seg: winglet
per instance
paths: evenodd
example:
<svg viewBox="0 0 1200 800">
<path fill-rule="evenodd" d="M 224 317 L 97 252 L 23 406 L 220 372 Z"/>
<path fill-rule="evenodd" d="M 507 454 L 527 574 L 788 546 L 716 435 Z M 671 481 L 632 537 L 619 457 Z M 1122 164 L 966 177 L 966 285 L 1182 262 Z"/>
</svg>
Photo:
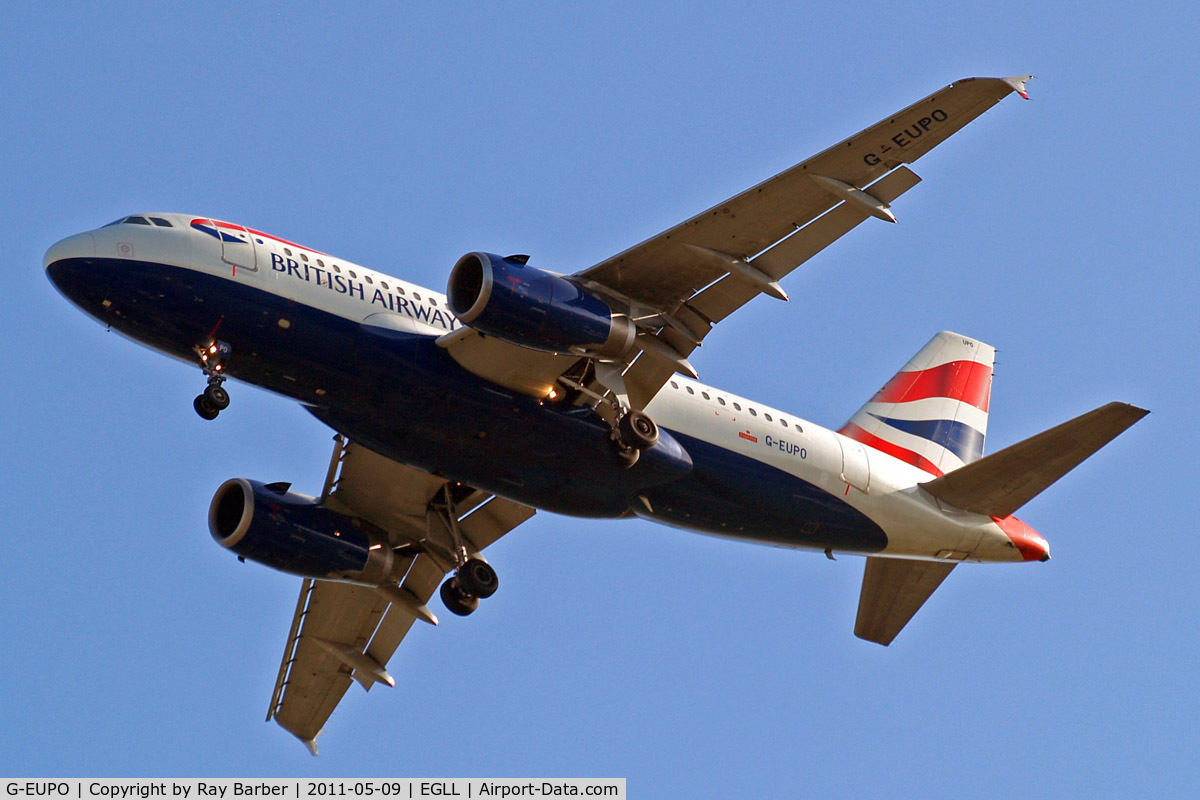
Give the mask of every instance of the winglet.
<svg viewBox="0 0 1200 800">
<path fill-rule="evenodd" d="M 315 757 L 318 756 L 317 736 L 321 734 L 319 733 L 311 739 L 301 740 L 309 751 L 311 755 Z"/>
<path fill-rule="evenodd" d="M 1000 79 L 1008 85 L 1022 97 L 1027 100 L 1030 98 L 1026 90 L 1026 82 L 1034 78 L 1034 75 L 1023 75 L 1021 76 L 1013 76 Z"/>
</svg>

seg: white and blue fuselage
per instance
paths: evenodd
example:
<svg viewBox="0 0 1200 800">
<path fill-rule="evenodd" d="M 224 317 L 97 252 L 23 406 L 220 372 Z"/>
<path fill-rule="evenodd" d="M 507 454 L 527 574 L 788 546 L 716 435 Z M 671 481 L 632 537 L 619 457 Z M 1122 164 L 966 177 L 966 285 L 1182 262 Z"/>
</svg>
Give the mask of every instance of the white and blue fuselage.
<svg viewBox="0 0 1200 800">
<path fill-rule="evenodd" d="M 294 398 L 341 434 L 389 458 L 533 507 L 575 516 L 645 518 L 700 532 L 790 547 L 917 559 L 991 562 L 1032 560 L 1049 554 L 1044 539 L 1013 518 L 1002 521 L 945 507 L 918 486 L 932 476 L 917 467 L 787 412 L 675 375 L 645 408 L 673 445 L 657 449 L 631 470 L 615 465 L 608 442 L 610 427 L 588 407 L 549 402 L 492 384 L 461 367 L 435 340 L 462 327 L 439 292 L 240 226 L 178 214 L 145 214 L 64 239 L 46 252 L 45 269 L 56 287 L 75 304 L 107 326 L 164 353 L 198 364 L 195 347 L 216 337 L 230 346 L 227 375 Z"/>
</svg>

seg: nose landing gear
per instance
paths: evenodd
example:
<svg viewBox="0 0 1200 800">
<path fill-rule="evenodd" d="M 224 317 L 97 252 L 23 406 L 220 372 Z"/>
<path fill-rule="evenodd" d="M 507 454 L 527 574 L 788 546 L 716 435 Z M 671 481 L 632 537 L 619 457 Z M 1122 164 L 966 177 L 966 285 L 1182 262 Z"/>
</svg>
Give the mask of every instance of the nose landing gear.
<svg viewBox="0 0 1200 800">
<path fill-rule="evenodd" d="M 221 386 L 226 379 L 224 372 L 224 362 L 231 352 L 231 346 L 221 341 L 212 341 L 205 345 L 198 345 L 194 349 L 199 359 L 202 370 L 206 376 L 208 384 L 204 391 L 194 399 L 193 406 L 197 414 L 205 420 L 214 420 L 221 411 L 228 407 L 230 403 L 229 393 Z"/>
</svg>

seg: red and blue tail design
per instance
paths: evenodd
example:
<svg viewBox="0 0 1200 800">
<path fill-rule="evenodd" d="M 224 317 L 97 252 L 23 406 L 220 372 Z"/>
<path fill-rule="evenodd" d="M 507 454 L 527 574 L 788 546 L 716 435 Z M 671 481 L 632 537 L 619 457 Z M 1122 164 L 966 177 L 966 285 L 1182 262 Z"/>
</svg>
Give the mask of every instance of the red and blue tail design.
<svg viewBox="0 0 1200 800">
<path fill-rule="evenodd" d="M 841 428 L 840 433 L 915 466 L 935 476 L 939 476 L 983 456 L 995 351 L 991 346 L 946 330 L 938 334 L 924 347 L 865 405 Z"/>
</svg>

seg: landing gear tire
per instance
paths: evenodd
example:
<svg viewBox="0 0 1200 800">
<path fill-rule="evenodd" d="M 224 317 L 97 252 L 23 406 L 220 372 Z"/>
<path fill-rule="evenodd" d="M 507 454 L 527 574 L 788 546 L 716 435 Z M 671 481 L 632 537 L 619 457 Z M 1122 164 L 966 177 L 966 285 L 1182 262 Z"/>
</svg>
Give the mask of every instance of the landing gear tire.
<svg viewBox="0 0 1200 800">
<path fill-rule="evenodd" d="M 645 413 L 637 410 L 630 410 L 621 416 L 612 435 L 612 443 L 620 466 L 626 469 L 632 468 L 639 460 L 641 451 L 653 447 L 659 441 L 659 429 L 655 422 Z"/>
<path fill-rule="evenodd" d="M 226 409 L 230 403 L 230 397 L 227 391 L 219 384 L 210 384 L 204 391 L 203 396 L 212 407 L 219 411 Z"/>
<path fill-rule="evenodd" d="M 209 421 L 213 420 L 218 416 L 220 409 L 214 406 L 205 393 L 197 396 L 193 402 L 194 409 L 199 416 L 204 419 Z"/>
<path fill-rule="evenodd" d="M 637 463 L 640 457 L 640 450 L 632 448 L 622 448 L 619 444 L 615 444 L 614 449 L 619 465 L 625 469 L 630 469 Z"/>
<path fill-rule="evenodd" d="M 480 599 L 485 599 L 495 594 L 498 588 L 498 577 L 494 569 L 487 562 L 477 558 L 473 558 L 466 561 L 458 570 L 456 576 L 459 585 L 463 591 Z"/>
<path fill-rule="evenodd" d="M 459 616 L 468 616 L 478 608 L 479 598 L 464 591 L 460 585 L 457 577 L 453 577 L 441 584 L 440 593 L 442 601 L 448 611 Z"/>
<path fill-rule="evenodd" d="M 631 410 L 622 416 L 618 423 L 618 434 L 622 443 L 637 450 L 647 449 L 654 446 L 659 441 L 659 431 L 655 422 L 646 413 L 636 410 Z"/>
</svg>

